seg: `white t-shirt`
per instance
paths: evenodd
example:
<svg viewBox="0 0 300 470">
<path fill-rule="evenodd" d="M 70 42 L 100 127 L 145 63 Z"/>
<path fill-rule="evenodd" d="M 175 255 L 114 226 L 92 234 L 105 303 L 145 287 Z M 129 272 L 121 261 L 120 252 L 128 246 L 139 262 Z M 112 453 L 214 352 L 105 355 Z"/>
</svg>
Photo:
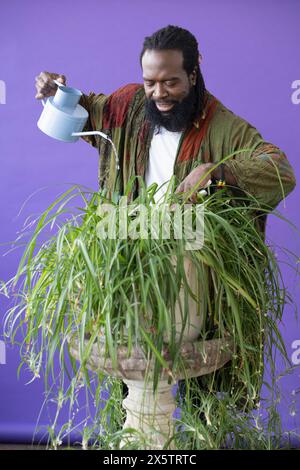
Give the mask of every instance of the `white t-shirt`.
<svg viewBox="0 0 300 470">
<path fill-rule="evenodd" d="M 158 186 L 170 180 L 173 174 L 175 160 L 180 139 L 182 132 L 171 132 L 161 126 L 159 133 L 154 132 L 150 145 L 148 166 L 146 170 L 145 177 L 146 186 L 148 187 L 154 182 L 158 184 Z M 165 193 L 169 184 L 165 184 L 155 195 L 155 201 L 157 202 Z"/>
</svg>

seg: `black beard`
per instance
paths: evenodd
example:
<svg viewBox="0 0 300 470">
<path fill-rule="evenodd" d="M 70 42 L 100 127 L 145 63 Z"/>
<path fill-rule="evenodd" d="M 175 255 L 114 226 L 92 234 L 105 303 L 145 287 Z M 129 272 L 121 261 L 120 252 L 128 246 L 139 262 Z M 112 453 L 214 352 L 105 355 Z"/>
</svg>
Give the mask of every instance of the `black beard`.
<svg viewBox="0 0 300 470">
<path fill-rule="evenodd" d="M 167 99 L 165 102 L 174 104 L 170 111 L 164 112 L 159 111 L 153 99 L 146 99 L 145 104 L 145 111 L 146 119 L 150 122 L 153 127 L 159 127 L 161 126 L 167 129 L 168 131 L 177 132 L 181 131 L 186 128 L 192 123 L 195 110 L 195 90 L 193 86 L 188 95 L 180 102 Z"/>
</svg>

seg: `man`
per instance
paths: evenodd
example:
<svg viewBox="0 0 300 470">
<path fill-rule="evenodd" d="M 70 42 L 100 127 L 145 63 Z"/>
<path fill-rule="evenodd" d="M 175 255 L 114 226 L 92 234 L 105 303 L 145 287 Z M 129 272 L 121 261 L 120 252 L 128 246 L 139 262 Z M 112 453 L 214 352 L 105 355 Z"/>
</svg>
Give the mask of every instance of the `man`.
<svg viewBox="0 0 300 470">
<path fill-rule="evenodd" d="M 186 193 L 198 185 L 197 189 L 191 196 L 192 201 L 196 201 L 196 192 L 210 181 L 224 180 L 225 184 L 254 196 L 261 205 L 272 210 L 295 186 L 294 173 L 284 153 L 271 143 L 265 142 L 257 130 L 244 120 L 234 114 L 206 90 L 200 67 L 201 60 L 196 39 L 189 31 L 175 26 L 168 26 L 145 38 L 140 56 L 144 85 L 136 84 L 126 85 L 110 95 L 98 94 L 82 95 L 81 104 L 89 113 L 89 119 L 85 130 L 98 130 L 106 133 L 115 144 L 121 163 L 121 172 L 117 179 L 116 164 L 110 143 L 99 137 L 90 136 L 85 139 L 99 150 L 99 185 L 111 193 L 117 185 L 121 193 L 131 176 L 141 175 L 148 186 L 155 181 L 160 185 L 169 180 L 173 174 L 178 178 L 177 191 Z M 59 74 L 43 72 L 36 79 L 37 99 L 55 95 L 56 89 L 53 79 L 66 83 L 65 77 Z M 233 155 L 224 164 L 216 167 L 216 163 L 228 155 Z M 261 227 L 264 231 L 265 218 Z"/>
<path fill-rule="evenodd" d="M 199 64 L 201 60 L 196 39 L 189 31 L 175 26 L 168 26 L 145 38 L 140 57 L 143 75 L 144 85 L 134 84 L 126 85 L 110 95 L 98 94 L 82 95 L 81 104 L 89 113 L 89 119 L 85 130 L 100 130 L 110 135 L 116 146 L 121 163 L 121 177 L 117 183 L 121 192 L 131 176 L 141 175 L 149 186 L 154 181 L 160 185 L 171 178 L 172 174 L 176 175 L 179 184 L 177 191 L 189 191 L 202 178 L 197 190 L 206 185 L 209 180 L 219 180 L 222 176 L 228 186 L 236 186 L 256 197 L 258 201 L 272 209 L 286 196 L 291 192 L 295 185 L 294 173 L 283 152 L 272 144 L 265 142 L 257 130 L 248 123 L 231 112 L 206 90 Z M 110 144 L 99 137 L 85 137 L 87 141 L 99 150 L 99 182 L 100 188 L 106 187 L 108 191 L 112 191 L 116 182 L 116 170 L 115 161 Z M 54 78 L 66 83 L 65 77 L 59 74 L 43 72 L 36 78 L 37 98 L 41 99 L 55 94 L 57 86 L 53 83 Z M 243 149 L 249 149 L 232 156 L 222 167 L 213 168 L 215 163 L 234 152 Z M 191 199 L 196 200 L 194 193 Z"/>
</svg>

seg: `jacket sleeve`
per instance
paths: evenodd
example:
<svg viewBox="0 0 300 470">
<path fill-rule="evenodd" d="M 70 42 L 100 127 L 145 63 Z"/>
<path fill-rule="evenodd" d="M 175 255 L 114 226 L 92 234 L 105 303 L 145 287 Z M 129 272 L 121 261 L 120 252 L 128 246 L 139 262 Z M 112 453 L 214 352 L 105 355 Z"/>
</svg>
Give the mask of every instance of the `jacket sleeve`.
<svg viewBox="0 0 300 470">
<path fill-rule="evenodd" d="M 80 104 L 89 112 L 89 117 L 84 130 L 85 131 L 97 130 L 106 132 L 112 132 L 116 129 L 121 129 L 125 124 L 130 106 L 133 101 L 137 91 L 142 87 L 140 84 L 128 84 L 121 87 L 109 95 L 91 93 L 88 95 L 84 95 L 81 97 Z M 84 139 L 93 146 L 98 147 L 98 141 L 99 137 L 95 136 L 85 136 Z"/>
<path fill-rule="evenodd" d="M 292 168 L 288 161 L 284 152 L 274 145 L 265 141 L 256 129 L 244 120 L 234 115 L 227 133 L 229 154 L 237 151 L 241 151 L 224 163 L 236 179 L 238 187 L 253 195 L 261 204 L 273 210 L 279 203 L 283 199 L 293 190 L 296 184 L 295 176 Z"/>
<path fill-rule="evenodd" d="M 102 94 L 96 94 L 92 92 L 88 95 L 82 94 L 80 101 L 80 105 L 84 107 L 87 111 L 89 115 L 88 119 L 83 131 L 102 130 L 103 112 L 104 108 L 109 96 Z M 97 140 L 96 136 L 84 136 L 83 139 L 87 142 L 97 148 Z"/>
</svg>

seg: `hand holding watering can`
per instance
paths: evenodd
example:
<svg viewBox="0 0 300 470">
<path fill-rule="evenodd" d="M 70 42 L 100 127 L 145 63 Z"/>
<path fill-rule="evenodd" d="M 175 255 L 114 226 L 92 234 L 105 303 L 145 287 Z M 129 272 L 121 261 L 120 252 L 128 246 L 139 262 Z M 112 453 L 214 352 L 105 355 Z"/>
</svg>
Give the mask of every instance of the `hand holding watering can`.
<svg viewBox="0 0 300 470">
<path fill-rule="evenodd" d="M 38 99 L 44 99 L 55 95 L 58 88 L 57 81 L 61 85 L 66 85 L 66 78 L 64 75 L 53 73 L 45 72 L 41 72 L 36 78 L 36 84 L 35 84 L 37 91 L 35 98 Z"/>
<path fill-rule="evenodd" d="M 91 131 L 81 132 L 88 119 L 88 113 L 86 109 L 82 107 L 79 103 L 82 94 L 80 90 L 66 86 L 66 76 L 54 73 L 42 72 L 36 79 L 37 99 L 42 99 L 44 109 L 37 124 L 40 130 L 49 136 L 65 142 L 74 142 L 78 140 L 80 136 L 91 135 L 98 135 L 106 139 L 112 144 L 117 163 L 117 170 L 119 167 L 117 153 L 114 145 L 110 138 L 102 132 L 98 131 Z M 47 101 L 43 100 L 48 97 Z"/>
</svg>

